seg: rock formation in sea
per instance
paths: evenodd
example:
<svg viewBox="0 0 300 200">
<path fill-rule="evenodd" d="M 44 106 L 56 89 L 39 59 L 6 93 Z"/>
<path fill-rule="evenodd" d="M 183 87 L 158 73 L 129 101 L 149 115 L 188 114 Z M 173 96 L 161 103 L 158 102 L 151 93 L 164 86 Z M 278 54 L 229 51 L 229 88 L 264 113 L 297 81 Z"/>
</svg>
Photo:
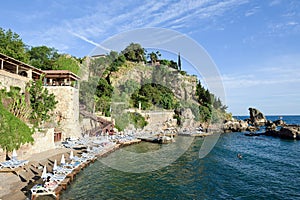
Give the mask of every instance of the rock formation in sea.
<svg viewBox="0 0 300 200">
<path fill-rule="evenodd" d="M 225 121 L 223 127 L 223 129 L 225 133 L 232 132 L 239 132 L 248 131 L 253 132 L 257 131 L 262 127 L 260 126 L 265 126 L 265 132 L 259 134 L 263 135 L 277 137 L 284 139 L 293 139 L 300 140 L 300 126 L 298 125 L 288 125 L 281 119 L 275 121 L 267 120 L 263 113 L 258 110 L 259 109 L 253 108 L 249 108 L 250 115 L 250 119 L 242 120 L 233 119 L 229 121 Z"/>
<path fill-rule="evenodd" d="M 247 130 L 248 126 L 248 125 L 247 121 L 240 120 L 234 119 L 233 119 L 229 121 L 225 121 L 224 126 L 223 124 L 223 129 L 225 133 L 234 132 L 242 132 Z"/>
<path fill-rule="evenodd" d="M 268 129 L 264 134 L 264 135 L 278 137 L 284 139 L 295 139 L 300 140 L 300 126 L 296 125 L 285 125 L 278 130 L 274 130 Z"/>
<path fill-rule="evenodd" d="M 268 121 L 267 120 L 262 112 L 261 113 L 258 109 L 254 108 L 249 108 L 250 118 L 249 122 L 253 125 L 256 126 L 261 126 L 266 125 L 264 124 Z"/>
</svg>

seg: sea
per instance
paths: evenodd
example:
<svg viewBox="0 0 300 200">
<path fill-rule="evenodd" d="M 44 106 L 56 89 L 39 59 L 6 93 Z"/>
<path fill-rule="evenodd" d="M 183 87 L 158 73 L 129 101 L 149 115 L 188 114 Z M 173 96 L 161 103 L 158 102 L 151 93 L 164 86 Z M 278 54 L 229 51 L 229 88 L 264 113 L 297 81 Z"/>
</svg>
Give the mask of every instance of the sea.
<svg viewBox="0 0 300 200">
<path fill-rule="evenodd" d="M 205 142 L 205 138 L 194 138 L 187 149 L 176 159 L 165 166 L 149 171 L 137 170 L 133 167 L 134 171 L 109 166 L 100 159 L 93 163 L 78 174 L 72 183 L 62 195 L 61 199 L 65 200 L 90 199 L 205 199 L 236 199 L 240 200 L 245 199 L 281 199 L 300 199 L 300 141 L 280 139 L 268 136 L 256 136 L 252 137 L 246 136 L 244 132 L 231 133 L 221 134 L 211 151 L 203 158 L 199 158 L 199 151 L 201 147 Z M 125 150 L 138 153 L 142 155 L 146 153 L 157 151 L 171 145 L 175 145 L 181 139 L 177 137 L 175 143 L 163 145 L 148 143 L 142 143 L 130 146 L 124 148 Z M 282 119 L 289 124 L 296 124 L 300 125 L 300 116 L 282 116 Z M 267 116 L 267 119 L 273 120 L 277 120 L 280 116 Z M 148 159 L 148 166 L 153 165 L 152 159 Z M 238 154 L 242 155 L 242 159 L 237 157 Z M 248 116 L 238 116 L 242 119 Z M 145 169 L 146 165 L 140 168 Z"/>
</svg>

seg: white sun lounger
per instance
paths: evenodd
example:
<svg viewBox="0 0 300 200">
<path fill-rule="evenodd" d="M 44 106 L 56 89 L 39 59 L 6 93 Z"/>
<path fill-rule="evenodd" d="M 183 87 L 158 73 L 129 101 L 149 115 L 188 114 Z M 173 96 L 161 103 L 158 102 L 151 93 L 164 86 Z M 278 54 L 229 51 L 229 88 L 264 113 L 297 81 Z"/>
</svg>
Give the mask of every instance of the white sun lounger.
<svg viewBox="0 0 300 200">
<path fill-rule="evenodd" d="M 42 184 L 36 184 L 38 185 L 34 185 L 31 189 L 31 191 L 30 189 L 32 195 L 36 196 L 47 195 L 52 195 L 56 197 L 56 195 L 54 191 L 55 187 L 54 190 L 52 187 L 51 189 L 49 188 L 44 187 Z"/>
</svg>

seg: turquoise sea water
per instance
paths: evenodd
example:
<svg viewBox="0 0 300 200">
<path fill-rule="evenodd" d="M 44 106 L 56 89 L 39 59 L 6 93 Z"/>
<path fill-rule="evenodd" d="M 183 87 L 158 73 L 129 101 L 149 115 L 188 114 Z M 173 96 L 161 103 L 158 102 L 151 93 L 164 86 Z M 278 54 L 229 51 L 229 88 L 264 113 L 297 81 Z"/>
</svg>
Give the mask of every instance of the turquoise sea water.
<svg viewBox="0 0 300 200">
<path fill-rule="evenodd" d="M 129 173 L 116 170 L 110 168 L 98 161 L 94 163 L 77 175 L 76 179 L 63 194 L 61 198 L 65 200 L 70 199 L 300 199 L 300 158 L 299 154 L 300 146 L 300 141 L 286 140 L 266 136 L 252 137 L 244 136 L 244 133 L 230 133 L 228 134 L 222 134 L 212 151 L 204 159 L 199 159 L 199 150 L 203 142 L 203 138 L 196 138 L 185 153 L 173 163 L 166 167 L 156 171 L 143 173 Z M 155 151 L 160 147 L 156 144 L 146 143 L 142 143 L 137 145 L 126 147 L 128 151 L 133 151 L 141 153 L 149 151 Z M 300 116 L 282 116 L 287 123 L 300 124 Z M 236 158 L 238 153 L 243 154 L 243 159 Z M 271 120 L 278 119 L 278 116 L 273 116 Z"/>
</svg>

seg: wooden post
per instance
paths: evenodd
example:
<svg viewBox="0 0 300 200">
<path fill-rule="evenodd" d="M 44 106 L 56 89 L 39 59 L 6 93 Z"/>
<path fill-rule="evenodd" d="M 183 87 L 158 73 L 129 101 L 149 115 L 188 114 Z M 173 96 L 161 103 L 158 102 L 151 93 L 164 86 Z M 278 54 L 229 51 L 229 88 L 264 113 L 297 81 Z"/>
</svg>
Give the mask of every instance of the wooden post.
<svg viewBox="0 0 300 200">
<path fill-rule="evenodd" d="M 32 79 L 32 69 L 29 69 L 27 72 L 27 77 L 30 79 Z"/>
<path fill-rule="evenodd" d="M 19 72 L 19 66 L 17 64 L 16 69 L 16 74 L 20 73 Z"/>
<path fill-rule="evenodd" d="M 3 70 L 4 61 L 2 59 L 1 62 L 1 70 Z"/>
</svg>

